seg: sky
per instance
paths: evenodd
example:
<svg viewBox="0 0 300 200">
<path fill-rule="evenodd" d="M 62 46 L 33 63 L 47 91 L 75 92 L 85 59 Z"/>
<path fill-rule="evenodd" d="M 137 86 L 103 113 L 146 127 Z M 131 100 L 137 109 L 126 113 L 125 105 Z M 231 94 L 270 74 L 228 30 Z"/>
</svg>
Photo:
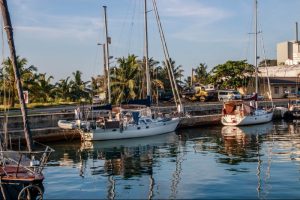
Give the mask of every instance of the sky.
<svg viewBox="0 0 300 200">
<path fill-rule="evenodd" d="M 132 53 L 140 58 L 144 55 L 144 39 L 143 0 L 9 0 L 8 5 L 14 30 L 14 36 L 17 55 L 28 60 L 28 65 L 35 65 L 38 69 L 38 73 L 45 73 L 54 77 L 54 81 L 66 78 L 77 70 L 81 71 L 84 80 L 90 80 L 90 77 L 103 73 L 103 53 L 102 46 L 96 43 L 104 43 L 104 12 L 103 6 L 107 6 L 108 33 L 111 38 L 111 44 L 109 48 L 110 55 L 114 57 L 111 61 L 111 66 L 116 65 L 116 58 L 125 57 Z M 253 31 L 254 11 L 254 0 L 157 0 L 158 10 L 163 28 L 170 56 L 176 62 L 176 66 L 181 65 L 184 72 L 184 77 L 191 75 L 191 71 L 201 63 L 205 63 L 210 71 L 215 66 L 222 64 L 229 60 L 246 60 L 250 63 L 254 63 L 253 49 L 254 43 Z M 259 40 L 259 54 L 260 58 L 276 59 L 276 44 L 284 41 L 295 40 L 296 36 L 295 22 L 300 22 L 299 10 L 300 6 L 300 0 L 258 0 L 258 14 Z M 153 10 L 152 1 L 148 0 L 148 16 L 149 56 L 159 61 L 164 60 L 159 34 Z M 6 45 L 2 56 L 6 57 L 10 54 Z"/>
</svg>

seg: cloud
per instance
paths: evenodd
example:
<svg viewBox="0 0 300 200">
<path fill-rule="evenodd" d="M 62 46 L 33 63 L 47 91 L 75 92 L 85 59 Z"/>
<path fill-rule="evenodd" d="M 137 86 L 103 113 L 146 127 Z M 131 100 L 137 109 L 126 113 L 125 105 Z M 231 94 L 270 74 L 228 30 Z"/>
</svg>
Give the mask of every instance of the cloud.
<svg viewBox="0 0 300 200">
<path fill-rule="evenodd" d="M 46 39 L 58 39 L 73 38 L 82 41 L 97 35 L 103 26 L 102 22 L 98 18 L 88 17 L 66 16 L 48 15 L 42 14 L 38 14 L 34 16 L 28 15 L 23 16 L 23 20 L 15 25 L 15 30 L 30 34 L 38 37 L 42 37 Z M 29 20 L 32 19 L 44 19 L 39 21 L 35 20 Z M 24 20 L 25 17 L 28 20 Z"/>
<path fill-rule="evenodd" d="M 25 34 L 27 33 L 27 34 L 37 38 L 39 37 L 43 39 L 64 39 L 71 38 L 76 39 L 80 41 L 83 41 L 97 34 L 96 31 L 92 30 L 93 29 L 87 30 L 83 30 L 72 28 L 63 28 L 51 27 L 31 26 L 18 26 L 14 29 Z"/>
<path fill-rule="evenodd" d="M 165 8 L 161 13 L 167 18 L 168 22 L 168 26 L 178 27 L 180 23 L 180 28 L 172 28 L 171 37 L 182 40 L 193 42 L 202 42 L 207 39 L 212 37 L 211 33 L 210 31 L 210 35 L 206 35 L 205 31 L 209 30 L 214 31 L 214 24 L 226 19 L 232 16 L 232 13 L 219 7 L 209 6 L 204 4 L 199 1 L 193 0 L 186 1 L 178 0 L 171 0 L 167 1 L 160 1 L 159 8 Z"/>
<path fill-rule="evenodd" d="M 82 41 L 87 39 L 98 34 L 103 26 L 103 23 L 101 18 L 94 17 L 90 16 L 81 16 L 75 13 L 62 14 L 54 12 L 46 12 L 48 11 L 40 8 L 41 4 L 39 4 L 34 0 L 12 0 L 11 7 L 11 12 L 13 23 L 14 29 L 17 31 L 21 31 L 26 34 L 36 37 L 47 39 L 63 39 L 70 38 Z"/>
<path fill-rule="evenodd" d="M 193 17 L 193 19 L 204 18 L 213 19 L 215 22 L 215 20 L 219 20 L 225 18 L 227 18 L 230 14 L 223 10 L 216 7 L 209 6 L 199 3 L 199 1 L 191 0 L 187 1 L 177 0 L 170 0 L 168 1 L 160 1 L 161 5 L 160 7 L 164 8 L 163 12 L 163 16 L 164 15 L 172 17 Z"/>
</svg>

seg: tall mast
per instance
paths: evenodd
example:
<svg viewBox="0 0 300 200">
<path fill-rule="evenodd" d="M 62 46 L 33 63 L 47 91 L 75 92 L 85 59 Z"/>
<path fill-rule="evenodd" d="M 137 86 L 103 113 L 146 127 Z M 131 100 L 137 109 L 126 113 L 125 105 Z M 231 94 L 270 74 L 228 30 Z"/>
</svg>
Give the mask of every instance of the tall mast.
<svg viewBox="0 0 300 200">
<path fill-rule="evenodd" d="M 32 138 L 30 129 L 27 117 L 27 111 L 24 99 L 23 93 L 22 84 L 20 80 L 20 74 L 19 70 L 17 66 L 17 60 L 14 42 L 13 37 L 13 31 L 11 23 L 10 16 L 6 0 L 0 0 L 2 16 L 3 17 L 4 29 L 6 30 L 9 49 L 10 49 L 10 57 L 13 67 L 18 95 L 22 114 L 23 120 L 25 138 L 26 140 L 28 151 L 32 152 Z"/>
<path fill-rule="evenodd" d="M 182 112 L 182 108 L 183 108 L 178 90 L 172 67 L 170 62 L 170 58 L 164 35 L 164 34 L 160 20 L 160 19 L 157 8 L 156 1 L 157 0 L 152 0 L 154 11 L 156 18 L 157 23 L 160 35 L 162 46 L 166 62 L 167 70 L 169 77 L 172 90 L 174 96 L 175 102 L 178 112 Z"/>
<path fill-rule="evenodd" d="M 105 27 L 105 62 L 106 60 L 105 64 L 107 77 L 106 76 L 107 80 L 107 85 L 108 103 L 111 104 L 111 94 L 110 81 L 110 77 L 109 60 L 109 49 L 108 47 L 109 43 L 108 38 L 107 21 L 106 10 L 106 6 L 103 6 L 104 10 Z"/>
<path fill-rule="evenodd" d="M 104 74 L 104 81 L 105 79 L 104 84 L 105 92 L 106 94 L 105 101 L 108 102 L 108 88 L 106 80 L 108 79 L 106 65 L 106 46 L 105 44 L 101 45 L 103 46 L 103 58 Z"/>
<path fill-rule="evenodd" d="M 258 67 L 257 60 L 258 62 L 257 49 L 257 37 L 258 33 L 257 28 L 257 0 L 253 0 L 255 1 L 255 34 L 254 32 L 255 36 L 255 56 L 254 54 L 255 58 L 255 85 L 256 89 L 255 91 L 257 95 L 258 93 Z"/>
<path fill-rule="evenodd" d="M 147 98 L 148 100 L 151 96 L 151 91 L 150 74 L 148 58 L 148 36 L 147 19 L 147 0 L 144 0 L 144 14 L 145 30 L 145 60 L 146 76 L 146 80 L 147 94 Z"/>
</svg>

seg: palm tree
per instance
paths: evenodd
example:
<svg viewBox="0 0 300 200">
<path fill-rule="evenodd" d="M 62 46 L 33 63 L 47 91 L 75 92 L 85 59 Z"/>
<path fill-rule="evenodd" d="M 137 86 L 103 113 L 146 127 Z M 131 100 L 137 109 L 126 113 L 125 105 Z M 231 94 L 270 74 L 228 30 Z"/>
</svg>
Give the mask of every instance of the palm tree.
<svg viewBox="0 0 300 200">
<path fill-rule="evenodd" d="M 6 91 L 9 95 L 10 96 L 9 103 L 11 107 L 14 107 L 15 103 L 16 94 L 17 94 L 15 81 L 15 77 L 12 64 L 12 63 L 9 57 L 3 61 L 1 71 L 2 85 L 4 85 L 7 91 Z M 27 63 L 27 59 L 25 58 L 21 58 L 17 55 L 17 66 L 19 69 L 22 83 L 24 90 L 27 90 L 31 88 L 31 87 L 34 83 L 34 74 L 37 70 L 37 68 L 32 65 L 27 68 L 26 67 Z"/>
<path fill-rule="evenodd" d="M 159 79 L 159 73 L 160 67 L 156 65 L 160 64 L 159 63 L 159 61 L 157 61 L 152 58 L 149 59 L 149 63 L 150 75 L 151 83 L 152 99 L 157 99 L 158 97 L 158 89 L 163 89 L 164 87 L 163 81 Z"/>
<path fill-rule="evenodd" d="M 52 78 L 53 80 L 53 76 L 46 77 L 46 73 L 42 73 L 34 75 L 36 76 L 36 83 L 34 87 L 35 96 L 39 98 L 37 99 L 43 100 L 41 101 L 46 102 L 52 98 L 53 100 L 54 96 L 55 86 L 52 84 L 51 83 Z"/>
<path fill-rule="evenodd" d="M 139 86 L 136 86 L 137 80 L 140 70 L 140 66 L 137 60 L 135 55 L 129 55 L 127 58 L 123 57 L 118 59 L 117 62 L 119 66 L 115 69 L 115 76 L 111 76 L 111 86 L 113 99 L 115 103 L 120 103 L 123 101 L 127 101 L 131 99 L 135 99 L 136 98 L 139 91 Z"/>
<path fill-rule="evenodd" d="M 87 85 L 90 81 L 85 82 L 83 81 L 81 75 L 82 77 L 82 72 L 81 72 L 78 70 L 72 73 L 74 78 L 74 80 L 71 80 L 70 82 L 71 88 L 71 90 L 70 95 L 71 93 L 71 98 L 73 101 L 80 100 L 82 98 L 88 98 L 89 96 L 89 92 L 87 90 Z"/>
<path fill-rule="evenodd" d="M 194 81 L 199 83 L 202 84 L 206 84 L 207 82 L 208 73 L 207 70 L 207 65 L 204 63 L 200 63 L 198 67 L 196 67 L 194 71 L 195 71 L 195 77 L 194 75 L 195 80 L 193 80 L 194 83 Z"/>
<path fill-rule="evenodd" d="M 171 69 L 172 69 L 177 86 L 178 89 L 181 90 L 183 86 L 183 81 L 181 79 L 183 76 L 184 69 L 183 71 L 182 66 L 182 65 L 175 66 L 175 61 L 170 58 Z M 160 72 L 159 79 L 163 81 L 165 90 L 166 89 L 171 90 L 171 86 L 168 73 L 167 70 L 167 65 L 163 60 L 162 65 L 163 63 L 163 68 L 161 68 Z"/>
<path fill-rule="evenodd" d="M 56 87 L 55 91 L 58 96 L 59 97 L 63 99 L 64 100 L 68 100 L 68 97 L 69 99 L 71 95 L 70 94 L 71 85 L 69 81 L 70 77 L 69 76 L 65 79 L 61 79 L 57 84 L 56 82 Z"/>
</svg>

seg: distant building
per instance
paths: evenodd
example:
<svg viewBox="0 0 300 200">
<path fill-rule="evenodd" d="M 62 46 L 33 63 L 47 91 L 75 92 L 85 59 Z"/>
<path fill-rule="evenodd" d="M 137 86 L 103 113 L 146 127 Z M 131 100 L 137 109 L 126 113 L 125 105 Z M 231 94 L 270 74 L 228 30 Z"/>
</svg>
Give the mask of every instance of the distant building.
<svg viewBox="0 0 300 200">
<path fill-rule="evenodd" d="M 290 41 L 282 42 L 277 44 L 277 65 L 295 65 L 300 64 L 300 43 L 298 39 L 298 24 L 296 21 L 296 26 L 295 35 L 296 37 L 294 41 Z"/>
<path fill-rule="evenodd" d="M 300 94 L 300 43 L 298 39 L 298 23 L 296 23 L 296 37 L 294 41 L 288 41 L 282 42 L 277 44 L 277 66 L 265 67 L 259 67 L 259 74 L 261 85 L 266 85 L 265 77 L 269 77 L 270 84 L 271 88 L 271 93 L 273 98 L 282 98 L 292 94 Z M 269 95 L 265 92 L 261 92 L 265 96 Z M 262 87 L 259 88 L 262 89 Z"/>
<path fill-rule="evenodd" d="M 295 65 L 300 64 L 300 45 L 299 41 L 285 41 L 287 42 L 282 42 L 277 44 L 277 65 Z"/>
<path fill-rule="evenodd" d="M 285 65 L 283 66 L 261 67 L 259 69 L 259 76 L 261 81 L 259 81 L 265 85 L 267 84 L 266 77 L 269 77 L 271 89 L 272 97 L 275 98 L 282 98 L 292 94 L 300 94 L 300 65 L 295 65 L 287 66 L 289 65 Z M 265 92 L 261 92 L 264 96 L 268 96 Z M 266 91 L 261 88 L 260 86 L 261 90 L 259 91 Z"/>
</svg>

